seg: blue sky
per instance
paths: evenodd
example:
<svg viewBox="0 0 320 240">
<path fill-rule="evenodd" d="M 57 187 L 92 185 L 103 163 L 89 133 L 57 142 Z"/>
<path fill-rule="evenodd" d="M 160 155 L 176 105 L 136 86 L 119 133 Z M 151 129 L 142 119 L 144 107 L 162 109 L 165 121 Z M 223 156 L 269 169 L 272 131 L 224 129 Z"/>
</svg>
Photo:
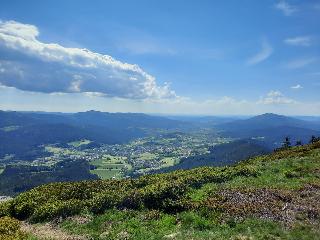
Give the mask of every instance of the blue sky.
<svg viewBox="0 0 320 240">
<path fill-rule="evenodd" d="M 180 0 L 162 1 L 149 0 L 123 1 L 1 1 L 0 16 L 0 108 L 10 110 L 81 111 L 89 110 L 184 114 L 208 114 L 213 115 L 228 114 L 257 114 L 265 112 L 272 112 L 295 115 L 320 115 L 320 0 L 300 1 L 296 0 L 236 1 L 184 1 Z"/>
</svg>

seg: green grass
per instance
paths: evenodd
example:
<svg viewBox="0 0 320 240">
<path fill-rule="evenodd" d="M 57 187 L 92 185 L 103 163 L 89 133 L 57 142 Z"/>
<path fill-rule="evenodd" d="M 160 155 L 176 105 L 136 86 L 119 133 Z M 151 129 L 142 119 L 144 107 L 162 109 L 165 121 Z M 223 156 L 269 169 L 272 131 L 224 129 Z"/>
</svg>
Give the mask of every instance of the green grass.
<svg viewBox="0 0 320 240">
<path fill-rule="evenodd" d="M 120 162 L 124 164 L 126 159 L 126 157 L 118 156 L 106 155 L 105 154 L 103 158 L 94 160 L 90 162 L 92 164 L 90 165 L 98 166 L 102 166 L 116 163 L 120 163 Z"/>
<path fill-rule="evenodd" d="M 292 157 L 281 159 L 281 161 L 266 162 L 262 161 L 258 161 L 255 165 L 256 170 L 260 173 L 257 177 L 248 177 L 240 176 L 235 178 L 230 181 L 226 182 L 223 187 L 230 188 L 252 187 L 257 188 L 266 187 L 280 189 L 296 189 L 300 188 L 307 183 L 319 181 L 320 171 L 316 171 L 316 169 L 319 169 L 320 150 L 315 150 L 312 155 L 306 157 L 292 158 Z"/>
<path fill-rule="evenodd" d="M 106 155 L 101 159 L 99 159 L 91 161 L 90 164 L 97 167 L 95 170 L 91 170 L 92 173 L 96 174 L 102 179 L 109 179 L 114 178 L 118 179 L 122 177 L 122 175 L 120 171 L 121 170 L 125 168 L 131 169 L 131 165 L 125 163 L 126 158 L 124 157 L 118 156 Z"/>
<path fill-rule="evenodd" d="M 168 157 L 161 159 L 161 167 L 169 167 L 175 165 L 176 161 L 176 158 L 172 157 Z"/>
<path fill-rule="evenodd" d="M 72 151 L 68 149 L 62 148 L 51 146 L 46 146 L 45 149 L 48 153 L 49 152 L 56 154 L 64 154 L 69 155 L 73 153 Z"/>
<path fill-rule="evenodd" d="M 211 183 L 206 184 L 201 187 L 190 192 L 190 197 L 192 200 L 201 202 L 203 200 L 220 189 L 258 189 L 263 188 L 283 190 L 298 190 L 307 184 L 320 183 L 319 178 L 320 180 L 320 149 L 317 149 L 307 156 L 295 158 L 291 157 L 281 159 L 281 161 L 270 161 L 265 156 L 256 158 L 253 162 L 254 169 L 259 173 L 257 176 L 237 176 L 221 184 Z"/>
<path fill-rule="evenodd" d="M 90 172 L 99 176 L 99 178 L 104 179 L 109 179 L 113 178 L 113 177 L 118 179 L 122 177 L 121 172 L 120 174 L 120 169 L 110 169 L 112 170 L 106 169 L 94 169 L 96 170 L 91 170 Z"/>
<path fill-rule="evenodd" d="M 20 126 L 5 126 L 7 127 L 0 128 L 0 130 L 7 132 L 9 132 L 14 131 L 20 128 Z"/>
<path fill-rule="evenodd" d="M 136 158 L 138 158 L 142 160 L 151 160 L 157 158 L 157 155 L 152 153 L 146 152 L 141 154 Z"/>
<path fill-rule="evenodd" d="M 130 210 L 124 211 L 114 210 L 110 210 L 102 215 L 94 216 L 92 220 L 85 224 L 81 224 L 69 219 L 59 225 L 68 232 L 73 234 L 90 236 L 93 239 L 187 239 L 258 239 L 317 239 L 319 232 L 316 228 L 304 225 L 296 225 L 289 229 L 284 228 L 276 222 L 257 219 L 249 219 L 237 223 L 232 221 L 221 224 L 217 223 L 215 217 L 207 217 L 195 212 L 183 212 L 178 214 L 172 215 L 154 211 L 134 211 Z"/>
<path fill-rule="evenodd" d="M 76 141 L 68 143 L 68 145 L 75 147 L 78 147 L 82 145 L 86 145 L 92 142 L 90 140 L 84 139 L 85 140 Z"/>
</svg>

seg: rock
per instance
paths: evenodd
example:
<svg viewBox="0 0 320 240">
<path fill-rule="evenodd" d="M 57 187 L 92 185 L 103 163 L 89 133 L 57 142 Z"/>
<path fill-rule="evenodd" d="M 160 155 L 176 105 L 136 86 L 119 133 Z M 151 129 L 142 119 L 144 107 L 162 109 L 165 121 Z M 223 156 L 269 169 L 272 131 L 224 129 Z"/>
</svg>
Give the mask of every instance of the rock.
<svg viewBox="0 0 320 240">
<path fill-rule="evenodd" d="M 3 202 L 11 200 L 12 198 L 8 196 L 0 196 L 0 202 Z"/>
</svg>

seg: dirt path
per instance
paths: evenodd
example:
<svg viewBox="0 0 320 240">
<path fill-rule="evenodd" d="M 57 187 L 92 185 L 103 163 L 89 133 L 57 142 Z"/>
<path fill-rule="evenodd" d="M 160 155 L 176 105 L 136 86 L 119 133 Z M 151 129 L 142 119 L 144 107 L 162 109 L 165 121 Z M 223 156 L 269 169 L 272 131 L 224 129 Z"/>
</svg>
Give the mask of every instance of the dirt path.
<svg viewBox="0 0 320 240">
<path fill-rule="evenodd" d="M 67 233 L 56 226 L 52 224 L 48 223 L 44 225 L 32 225 L 26 222 L 22 222 L 21 230 L 27 233 L 29 233 L 35 236 L 40 239 L 47 240 L 86 240 L 91 239 L 84 236 L 72 235 Z"/>
</svg>

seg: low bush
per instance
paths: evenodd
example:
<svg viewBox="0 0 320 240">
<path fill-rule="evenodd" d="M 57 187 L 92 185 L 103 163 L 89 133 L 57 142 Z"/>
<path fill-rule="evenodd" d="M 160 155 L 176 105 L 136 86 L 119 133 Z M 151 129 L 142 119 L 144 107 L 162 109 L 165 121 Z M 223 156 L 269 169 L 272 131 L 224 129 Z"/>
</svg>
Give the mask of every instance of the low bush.
<svg viewBox="0 0 320 240">
<path fill-rule="evenodd" d="M 84 206 L 82 201 L 78 200 L 68 200 L 66 201 L 61 201 L 49 202 L 41 206 L 35 210 L 30 220 L 34 222 L 40 222 L 60 217 L 63 218 L 74 215 L 78 214 L 84 210 L 83 206 Z"/>
<path fill-rule="evenodd" d="M 11 201 L 7 201 L 0 204 L 0 217 L 9 216 L 11 215 Z"/>
<path fill-rule="evenodd" d="M 1 217 L 0 220 L 0 239 L 3 240 L 22 240 L 27 239 L 27 235 L 21 231 L 20 227 L 20 223 L 18 220 L 8 217 Z"/>
</svg>

